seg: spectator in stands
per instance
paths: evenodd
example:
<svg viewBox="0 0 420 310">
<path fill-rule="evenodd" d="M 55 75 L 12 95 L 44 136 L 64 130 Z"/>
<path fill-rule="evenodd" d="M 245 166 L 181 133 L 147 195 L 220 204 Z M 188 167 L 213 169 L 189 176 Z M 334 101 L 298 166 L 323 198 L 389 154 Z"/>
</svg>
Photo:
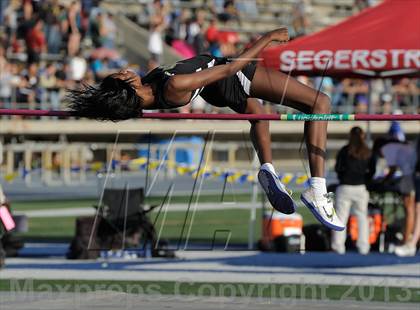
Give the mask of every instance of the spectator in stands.
<svg viewBox="0 0 420 310">
<path fill-rule="evenodd" d="M 115 24 L 113 20 L 113 15 L 108 13 L 109 14 L 103 14 L 102 17 L 100 32 L 102 39 L 102 46 L 108 48 L 113 49 L 115 46 L 115 42 L 117 29 Z"/>
<path fill-rule="evenodd" d="M 27 58 L 28 64 L 37 63 L 40 61 L 40 54 L 47 51 L 47 47 L 45 37 L 45 35 L 43 31 L 43 27 L 44 23 L 41 19 L 36 19 L 34 26 L 30 29 L 26 35 L 26 41 L 28 60 Z"/>
<path fill-rule="evenodd" d="M 28 62 L 38 62 L 41 53 L 46 52 L 53 54 L 58 54 L 62 51 L 67 51 L 70 59 L 76 55 L 87 28 L 94 47 L 113 47 L 115 43 L 115 26 L 112 16 L 107 16 L 106 12 L 97 7 L 97 0 L 68 0 L 64 1 L 56 0 L 13 0 L 1 1 L 4 11 L 4 18 L 0 33 L 0 46 L 4 47 L 8 53 L 12 54 L 14 61 L 21 55 L 14 55 L 21 53 L 28 56 Z M 182 51 L 185 59 L 197 54 L 208 52 L 217 57 L 236 55 L 237 42 L 230 42 L 230 35 L 226 35 L 226 31 L 220 32 L 217 26 L 217 15 L 229 14 L 228 20 L 234 20 L 241 10 L 247 14 L 251 14 L 255 4 L 254 0 L 244 2 L 228 0 L 211 0 L 206 3 L 214 8 L 210 16 L 203 10 L 199 9 L 193 10 L 187 9 L 172 11 L 170 32 L 167 37 L 171 37 L 170 44 L 178 42 L 172 46 L 178 51 Z M 168 18 L 165 5 L 171 1 L 165 1 L 153 0 L 148 8 L 151 33 L 149 47 L 152 56 L 160 65 L 163 51 L 162 33 L 166 28 Z M 419 100 L 419 79 L 402 80 L 385 91 L 390 95 L 395 97 L 395 106 L 391 106 L 391 101 L 384 102 L 384 113 L 394 113 L 399 104 L 405 107 L 414 109 L 416 100 Z M 364 111 L 363 97 L 358 94 L 365 96 L 366 82 L 358 83 L 351 81 L 350 93 L 344 92 L 351 102 L 360 111 Z M 115 65 L 108 61 L 98 60 L 93 63 L 101 68 L 91 66 L 96 78 L 100 78 L 101 72 L 106 72 L 110 69 L 115 69 Z M 18 86 L 25 80 L 24 76 L 27 68 L 16 68 L 12 62 L 11 68 L 17 72 L 12 74 L 14 81 L 19 80 Z M 333 104 L 342 102 L 340 94 L 340 88 L 348 88 L 348 83 L 337 83 L 334 88 Z M 323 91 L 328 93 L 331 88 L 328 78 L 324 78 Z M 306 1 L 300 1 L 296 7 L 303 13 L 307 7 Z M 18 96 L 26 100 L 28 96 L 18 95 L 27 92 L 27 88 L 23 86 L 17 90 Z M 372 88 L 379 99 L 385 90 L 376 90 Z M 58 69 L 62 66 L 70 67 L 61 60 L 57 64 Z M 24 42 L 30 40 L 31 48 L 25 49 Z M 35 26 L 37 20 L 43 23 L 43 27 Z M 353 113 L 353 106 L 349 106 L 348 113 Z M 304 79 L 313 84 L 313 79 Z M 84 16 L 90 16 L 89 22 Z M 69 72 L 74 74 L 74 67 Z M 124 66 L 121 62 L 117 67 Z M 315 86 L 320 81 L 315 80 Z M 35 36 L 28 32 L 35 32 Z"/>
<path fill-rule="evenodd" d="M 402 197 L 405 210 L 404 242 L 408 242 L 413 231 L 414 223 L 414 211 L 415 199 L 414 174 L 417 160 L 415 148 L 409 142 L 402 142 L 395 139 L 390 139 L 378 138 L 374 144 L 374 157 L 373 164 L 375 164 L 378 157 L 383 157 L 387 163 L 389 170 L 387 174 L 381 181 L 380 186 L 385 189 L 389 189 L 397 191 Z M 402 176 L 399 178 L 394 177 L 398 169 L 400 171 Z"/>
<path fill-rule="evenodd" d="M 420 95 L 420 92 L 415 79 L 403 78 L 395 82 L 395 84 L 392 86 L 395 95 L 396 107 L 398 109 L 411 108 L 412 102 L 412 97 Z M 411 113 L 417 111 L 410 111 Z"/>
<path fill-rule="evenodd" d="M 392 99 L 393 99 L 392 94 L 389 93 L 385 93 L 381 95 L 381 99 L 382 113 L 385 114 L 392 114 L 393 110 L 393 106 Z"/>
<path fill-rule="evenodd" d="M 217 15 L 223 12 L 224 10 L 224 6 L 225 0 L 209 0 L 210 3 L 208 3 L 211 13 Z"/>
<path fill-rule="evenodd" d="M 76 55 L 70 59 L 69 63 L 70 71 L 70 79 L 76 81 L 81 81 L 85 75 L 87 70 L 87 63 L 84 57 L 82 56 L 81 51 L 78 51 Z"/>
<path fill-rule="evenodd" d="M 54 0 L 33 1 L 29 0 L 11 0 L 5 11 L 7 15 L 1 28 L 0 33 L 0 84 L 2 101 L 11 101 L 30 104 L 30 107 L 35 107 L 36 100 L 47 104 L 47 108 L 51 108 L 50 100 L 54 108 L 58 105 L 57 100 L 62 89 L 71 86 L 74 80 L 79 81 L 85 77 L 87 73 L 84 63 L 87 62 L 77 53 L 80 40 L 76 38 L 79 33 L 81 39 L 86 28 L 80 7 L 81 1 L 61 2 Z M 66 49 L 70 57 L 68 63 L 64 63 L 64 59 L 57 62 L 54 67 L 58 68 L 55 79 L 56 87 L 51 87 L 54 83 L 54 76 L 50 73 L 56 69 L 49 65 L 45 70 L 40 68 L 40 55 L 45 52 L 59 54 L 62 48 Z M 19 62 L 17 53 L 22 53 L 28 57 L 28 63 L 25 67 Z M 111 45 L 113 34 L 112 25 L 108 24 L 108 30 L 106 44 Z M 6 51 L 13 55 L 14 62 L 10 64 L 5 58 Z M 83 6 L 89 8 L 89 4 L 85 1 Z M 20 42 L 24 42 L 25 46 L 21 46 Z M 9 63 L 5 69 L 4 63 Z M 13 91 L 10 97 L 10 87 Z M 2 4 L 7 3 L 2 0 Z"/>
<path fill-rule="evenodd" d="M 23 0 L 23 12 L 24 20 L 29 21 L 32 19 L 33 15 L 33 10 L 34 12 L 33 5 L 33 4 L 31 0 Z"/>
<path fill-rule="evenodd" d="M 218 40 L 219 38 L 219 31 L 217 25 L 217 18 L 213 17 L 210 22 L 209 26 L 205 32 L 205 37 L 209 45 L 209 51 L 211 55 L 217 57 L 223 57 Z"/>
<path fill-rule="evenodd" d="M 173 17 L 170 27 L 173 29 L 174 39 L 186 40 L 188 35 L 188 27 L 191 17 L 191 11 L 187 9 L 183 8 L 180 13 L 174 16 Z"/>
<path fill-rule="evenodd" d="M 375 0 L 355 0 L 355 5 L 359 11 L 361 11 L 365 9 L 374 5 L 377 1 Z"/>
<path fill-rule="evenodd" d="M 59 21 L 58 17 L 59 17 L 62 10 L 62 7 L 59 6 L 57 2 L 48 3 L 50 2 L 45 2 L 44 12 L 45 28 L 46 39 L 47 41 L 48 52 L 52 54 L 59 54 L 63 43 L 63 35 L 62 35 Z"/>
<path fill-rule="evenodd" d="M 381 95 L 386 92 L 386 87 L 385 83 L 383 79 L 372 79 L 370 82 L 370 97 L 372 108 L 372 113 L 382 113 L 381 108 Z"/>
<path fill-rule="evenodd" d="M 420 240 L 420 136 L 417 139 L 417 160 L 415 172 L 415 201 L 416 205 L 415 206 L 415 218 L 414 231 L 412 237 L 406 242 L 402 245 L 396 247 L 395 252 L 398 256 L 414 256 L 417 251 L 417 245 Z"/>
<path fill-rule="evenodd" d="M 198 10 L 195 16 L 193 17 L 189 26 L 188 36 L 187 40 L 190 45 L 194 48 L 196 54 L 203 54 L 206 50 L 207 47 L 205 41 L 204 34 L 203 34 L 205 22 L 205 16 L 206 12 L 202 10 Z"/>
<path fill-rule="evenodd" d="M 299 36 L 305 35 L 307 32 L 307 28 L 309 25 L 308 19 L 306 15 L 306 4 L 304 0 L 298 0 L 295 4 L 293 8 L 292 15 L 292 24 L 294 32 L 296 37 Z"/>
<path fill-rule="evenodd" d="M 240 22 L 239 12 L 237 10 L 235 4 L 235 0 L 225 0 L 224 2 L 223 9 L 224 9 L 222 13 L 218 14 L 218 17 L 221 22 L 225 23 L 229 22 L 233 20 Z"/>
<path fill-rule="evenodd" d="M 200 31 L 199 26 L 191 17 L 191 12 L 187 9 L 183 9 L 179 15 L 175 14 L 174 13 L 165 39 L 167 43 L 171 45 L 174 50 L 184 58 L 190 58 L 196 55 L 196 52 L 193 47 L 194 43 L 195 37 Z"/>
<path fill-rule="evenodd" d="M 39 81 L 38 76 L 38 67 L 36 63 L 31 63 L 28 68 L 28 69 L 23 71 L 21 76 L 19 80 L 17 98 L 19 103 L 27 103 L 31 109 L 34 109 L 38 90 L 38 85 Z"/>
<path fill-rule="evenodd" d="M 358 222 L 358 233 L 357 248 L 360 254 L 368 254 L 370 247 L 369 240 L 368 204 L 369 198 L 369 194 L 366 188 L 367 177 L 369 174 L 369 167 L 371 152 L 365 141 L 365 132 L 359 127 L 353 127 L 350 132 L 349 143 L 340 150 L 337 155 L 335 168 L 339 181 L 339 185 L 336 191 L 336 209 L 338 217 L 345 223 L 347 223 L 351 210 L 356 215 Z M 332 249 L 340 254 L 345 254 L 345 243 L 347 235 L 346 230 L 342 231 L 332 231 Z"/>
<path fill-rule="evenodd" d="M 351 79 L 347 78 L 342 81 L 343 87 L 343 95 L 347 100 L 348 103 L 363 112 L 366 108 L 367 101 L 366 97 L 369 91 L 368 82 L 364 80 L 360 79 Z"/>
<path fill-rule="evenodd" d="M 102 79 L 112 71 L 116 69 L 113 65 L 112 67 L 111 61 L 107 58 L 102 59 L 95 59 L 91 64 L 91 68 L 95 76 L 96 80 L 100 80 Z"/>
<path fill-rule="evenodd" d="M 253 16 L 251 17 L 256 18 L 259 16 L 259 12 L 256 0 L 246 0 L 248 1 L 243 1 L 238 3 L 237 6 L 238 11 L 241 13 L 243 13 L 248 16 Z"/>
<path fill-rule="evenodd" d="M 11 70 L 11 66 L 8 62 L 4 63 L 6 64 L 0 65 L 0 107 L 3 108 L 11 108 L 12 91 L 13 85 L 13 76 Z"/>
<path fill-rule="evenodd" d="M 4 48 L 0 45 L 0 74 L 4 69 L 5 71 L 5 67 L 8 63 L 8 62 L 6 58 L 6 52 Z"/>
<path fill-rule="evenodd" d="M 239 41 L 239 37 L 237 33 L 232 31 L 224 31 L 219 33 L 218 38 L 219 36 L 218 42 L 219 40 L 220 50 L 221 52 L 224 57 L 235 57 L 237 53 L 237 45 Z"/>
<path fill-rule="evenodd" d="M 18 26 L 16 35 L 17 39 L 21 39 L 26 40 L 27 35 L 28 33 L 32 28 L 34 24 L 32 2 L 30 1 L 23 1 L 22 6 L 18 8 L 19 12 L 17 22 Z"/>
<path fill-rule="evenodd" d="M 154 0 L 154 14 L 150 18 L 150 33 L 148 45 L 148 49 L 151 57 L 155 59 L 159 64 L 163 62 L 162 56 L 163 52 L 163 48 L 162 31 L 166 28 L 165 18 L 163 10 L 163 6 L 160 0 Z"/>
<path fill-rule="evenodd" d="M 360 94 L 356 96 L 355 101 L 355 113 L 367 113 L 369 108 L 369 100 L 367 96 L 368 95 L 364 95 Z"/>
<path fill-rule="evenodd" d="M 102 12 L 98 11 L 96 14 L 92 14 L 90 24 L 90 34 L 93 46 L 97 48 L 101 47 L 102 44 L 101 39 L 100 29 L 102 17 Z"/>
<path fill-rule="evenodd" d="M 4 46 L 7 51 L 8 49 L 12 44 L 13 39 L 16 38 L 17 26 L 18 28 L 17 21 L 17 11 L 16 7 L 17 7 L 16 1 L 12 1 L 9 5 L 5 10 L 4 19 L 2 24 L 3 24 L 6 36 Z"/>
<path fill-rule="evenodd" d="M 48 52 L 52 54 L 59 54 L 63 43 L 62 44 L 63 39 L 62 34 L 60 31 L 60 26 L 58 21 L 59 20 L 55 18 L 50 26 L 47 38 L 48 46 Z"/>
<path fill-rule="evenodd" d="M 81 23 L 82 25 L 81 16 L 81 6 L 79 1 L 73 1 L 70 6 L 68 10 L 67 19 L 67 25 L 66 30 L 68 35 L 67 50 L 69 56 L 74 56 L 79 51 L 81 38 Z"/>
<path fill-rule="evenodd" d="M 41 98 L 41 109 L 47 109 L 58 110 L 60 107 L 60 90 L 57 78 L 57 71 L 55 63 L 50 63 L 47 67 L 40 75 L 40 79 L 39 84 L 42 89 Z"/>
<path fill-rule="evenodd" d="M 56 76 L 57 80 L 57 85 L 59 86 L 60 90 L 67 89 L 73 87 L 73 83 L 74 83 L 70 78 L 70 66 L 68 62 L 65 62 L 58 65 L 57 66 Z"/>
<path fill-rule="evenodd" d="M 21 84 L 21 79 L 20 70 L 19 66 L 15 63 L 9 63 L 10 65 L 10 70 L 12 77 L 12 100 L 12 105 L 13 109 L 15 106 L 15 102 L 17 101 L 19 85 Z"/>
<path fill-rule="evenodd" d="M 331 98 L 333 111 L 340 112 L 340 113 L 349 112 L 347 111 L 343 111 L 343 106 L 345 106 L 345 101 L 343 84 L 339 82 L 334 84 L 334 91 Z"/>
</svg>

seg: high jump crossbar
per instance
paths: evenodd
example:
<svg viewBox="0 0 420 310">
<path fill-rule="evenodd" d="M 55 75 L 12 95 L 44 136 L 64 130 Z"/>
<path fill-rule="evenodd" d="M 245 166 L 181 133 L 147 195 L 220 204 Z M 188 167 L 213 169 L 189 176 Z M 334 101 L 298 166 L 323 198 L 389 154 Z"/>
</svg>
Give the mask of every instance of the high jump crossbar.
<svg viewBox="0 0 420 310">
<path fill-rule="evenodd" d="M 216 120 L 259 120 L 282 121 L 394 121 L 420 121 L 420 114 L 403 114 L 399 115 L 383 114 L 219 114 L 197 113 L 161 113 L 147 112 L 138 118 L 149 119 L 165 119 L 176 120 L 185 119 Z M 33 110 L 25 109 L 0 109 L 0 115 L 7 115 L 43 117 L 53 116 L 58 117 L 74 117 L 70 111 Z"/>
</svg>

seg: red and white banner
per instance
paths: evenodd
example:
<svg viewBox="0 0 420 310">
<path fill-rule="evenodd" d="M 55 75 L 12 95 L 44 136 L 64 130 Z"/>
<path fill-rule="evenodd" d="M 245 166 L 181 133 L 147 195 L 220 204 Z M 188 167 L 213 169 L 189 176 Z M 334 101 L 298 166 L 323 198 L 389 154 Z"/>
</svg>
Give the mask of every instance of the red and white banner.
<svg viewBox="0 0 420 310">
<path fill-rule="evenodd" d="M 385 0 L 384 2 L 374 7 L 367 9 L 356 15 L 336 25 L 314 34 L 299 38 L 287 44 L 268 48 L 261 54 L 263 61 L 262 65 L 282 70 L 287 72 L 291 70 L 291 74 L 320 75 L 325 69 L 327 75 L 336 76 L 344 76 L 357 75 L 382 77 L 404 75 L 419 75 L 420 69 L 420 0 Z"/>
</svg>

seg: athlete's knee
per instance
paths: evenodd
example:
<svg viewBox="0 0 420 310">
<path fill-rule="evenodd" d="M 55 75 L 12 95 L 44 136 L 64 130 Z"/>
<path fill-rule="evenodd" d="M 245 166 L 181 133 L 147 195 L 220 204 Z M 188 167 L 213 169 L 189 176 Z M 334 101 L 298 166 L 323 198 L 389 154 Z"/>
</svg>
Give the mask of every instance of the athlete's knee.
<svg viewBox="0 0 420 310">
<path fill-rule="evenodd" d="M 247 106 L 245 110 L 245 113 L 250 114 L 264 114 L 265 112 L 265 110 L 262 104 L 257 100 L 253 98 L 249 98 L 247 102 Z"/>
<path fill-rule="evenodd" d="M 252 114 L 262 114 L 264 109 L 260 102 L 257 99 L 253 98 L 248 98 L 247 101 L 245 112 L 245 113 Z"/>
<path fill-rule="evenodd" d="M 246 113 L 253 114 L 265 114 L 265 110 L 263 106 L 262 105 L 258 103 L 259 104 L 252 105 L 252 108 L 250 104 L 249 109 L 247 109 Z M 260 120 L 250 120 L 251 125 L 261 124 L 265 124 L 268 125 L 268 121 Z"/>
<path fill-rule="evenodd" d="M 331 101 L 328 95 L 327 95 L 323 93 L 319 93 L 317 101 L 314 107 L 314 113 L 327 114 L 331 113 Z"/>
<path fill-rule="evenodd" d="M 264 114 L 265 112 L 265 111 L 264 107 L 260 104 L 258 104 L 260 103 L 256 104 L 254 108 L 254 112 L 252 113 L 257 114 Z"/>
</svg>

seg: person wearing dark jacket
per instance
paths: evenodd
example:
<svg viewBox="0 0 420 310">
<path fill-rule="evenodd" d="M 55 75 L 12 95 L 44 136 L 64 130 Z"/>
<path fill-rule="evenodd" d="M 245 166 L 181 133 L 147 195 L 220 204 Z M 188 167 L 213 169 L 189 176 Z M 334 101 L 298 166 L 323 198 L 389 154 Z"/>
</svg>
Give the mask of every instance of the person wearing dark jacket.
<svg viewBox="0 0 420 310">
<path fill-rule="evenodd" d="M 371 152 L 365 141 L 365 132 L 359 127 L 353 127 L 350 132 L 349 143 L 342 148 L 337 155 L 335 168 L 339 181 L 339 185 L 336 191 L 336 209 L 338 217 L 345 223 L 347 222 L 351 211 L 356 215 L 358 222 L 358 239 L 356 245 L 360 254 L 366 254 L 370 251 L 369 238 L 368 208 L 369 194 L 366 188 L 366 182 L 368 178 L 370 164 Z M 345 243 L 347 235 L 346 230 L 342 231 L 332 231 L 332 249 L 339 254 L 345 254 Z"/>
</svg>

